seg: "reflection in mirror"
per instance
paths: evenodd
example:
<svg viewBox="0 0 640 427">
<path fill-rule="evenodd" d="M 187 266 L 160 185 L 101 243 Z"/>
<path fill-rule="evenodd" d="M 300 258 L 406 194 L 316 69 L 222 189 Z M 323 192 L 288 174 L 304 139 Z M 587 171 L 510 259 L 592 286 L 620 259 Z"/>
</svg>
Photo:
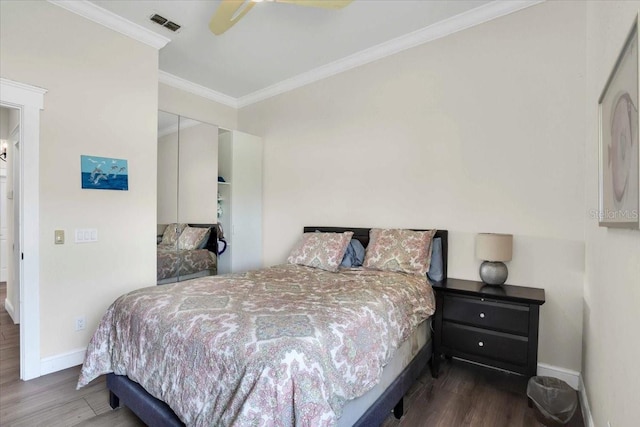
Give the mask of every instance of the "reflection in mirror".
<svg viewBox="0 0 640 427">
<path fill-rule="evenodd" d="M 216 274 L 217 266 L 216 201 L 217 172 L 218 127 L 164 112 L 159 112 L 158 127 L 158 229 L 163 238 L 158 238 L 158 285 L 209 275 Z"/>
<path fill-rule="evenodd" d="M 218 128 L 212 125 L 180 117 L 179 149 L 178 204 L 178 217 L 182 223 L 215 223 L 217 204 L 216 197 L 218 160 Z"/>
<path fill-rule="evenodd" d="M 161 111 L 158 114 L 158 130 L 157 203 L 157 280 L 159 284 L 172 282 L 177 280 L 179 267 L 178 254 L 178 237 L 181 230 L 178 224 L 178 178 L 179 116 Z"/>
</svg>

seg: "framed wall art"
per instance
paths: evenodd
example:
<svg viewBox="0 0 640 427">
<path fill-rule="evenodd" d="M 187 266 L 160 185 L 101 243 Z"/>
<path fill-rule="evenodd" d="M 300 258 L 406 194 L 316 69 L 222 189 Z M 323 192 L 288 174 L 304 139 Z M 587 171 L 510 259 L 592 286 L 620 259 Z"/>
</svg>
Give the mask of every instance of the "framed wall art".
<svg viewBox="0 0 640 427">
<path fill-rule="evenodd" d="M 599 226 L 639 229 L 640 190 L 639 109 L 639 66 L 638 43 L 638 16 L 636 16 L 634 23 L 607 81 L 599 100 Z"/>
<path fill-rule="evenodd" d="M 128 160 L 101 157 L 81 155 L 81 180 L 83 189 L 123 190 L 128 191 Z"/>
</svg>

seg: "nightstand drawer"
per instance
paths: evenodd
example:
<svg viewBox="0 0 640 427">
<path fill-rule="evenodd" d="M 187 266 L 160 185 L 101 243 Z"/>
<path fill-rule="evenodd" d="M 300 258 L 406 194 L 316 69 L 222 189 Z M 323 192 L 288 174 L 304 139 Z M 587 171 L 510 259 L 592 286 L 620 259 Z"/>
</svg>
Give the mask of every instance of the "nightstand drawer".
<svg viewBox="0 0 640 427">
<path fill-rule="evenodd" d="M 519 365 L 527 365 L 528 339 L 524 337 L 498 332 L 447 322 L 443 322 L 443 345 L 464 353 L 480 356 L 490 359 L 498 360 Z"/>
<path fill-rule="evenodd" d="M 482 328 L 486 328 L 515 333 L 522 335 L 527 336 L 529 331 L 529 307 L 525 305 L 512 304 L 464 297 L 452 296 L 446 295 L 444 299 L 443 319 L 464 323 Z"/>
</svg>

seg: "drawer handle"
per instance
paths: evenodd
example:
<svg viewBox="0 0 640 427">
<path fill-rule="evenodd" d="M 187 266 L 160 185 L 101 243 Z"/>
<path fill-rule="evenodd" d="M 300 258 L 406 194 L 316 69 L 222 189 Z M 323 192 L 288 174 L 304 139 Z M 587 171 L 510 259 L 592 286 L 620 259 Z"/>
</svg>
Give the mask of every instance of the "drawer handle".
<svg viewBox="0 0 640 427">
<path fill-rule="evenodd" d="M 478 343 L 479 347 L 483 347 L 484 345 L 485 344 L 481 341 Z"/>
<path fill-rule="evenodd" d="M 484 313 L 480 313 L 479 316 L 481 318 L 485 318 L 485 314 Z"/>
</svg>

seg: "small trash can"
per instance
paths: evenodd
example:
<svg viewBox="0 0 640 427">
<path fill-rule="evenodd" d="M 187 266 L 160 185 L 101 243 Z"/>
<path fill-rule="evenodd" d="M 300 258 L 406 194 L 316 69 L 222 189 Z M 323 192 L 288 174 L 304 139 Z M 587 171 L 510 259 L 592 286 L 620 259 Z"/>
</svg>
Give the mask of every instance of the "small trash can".
<svg viewBox="0 0 640 427">
<path fill-rule="evenodd" d="M 576 391 L 569 386 L 566 382 L 552 377 L 538 376 L 534 376 L 529 381 L 527 387 L 527 395 L 531 406 L 532 401 L 536 411 L 536 418 L 546 426 L 552 427 L 565 425 L 570 421 L 576 410 L 578 401 Z"/>
</svg>

